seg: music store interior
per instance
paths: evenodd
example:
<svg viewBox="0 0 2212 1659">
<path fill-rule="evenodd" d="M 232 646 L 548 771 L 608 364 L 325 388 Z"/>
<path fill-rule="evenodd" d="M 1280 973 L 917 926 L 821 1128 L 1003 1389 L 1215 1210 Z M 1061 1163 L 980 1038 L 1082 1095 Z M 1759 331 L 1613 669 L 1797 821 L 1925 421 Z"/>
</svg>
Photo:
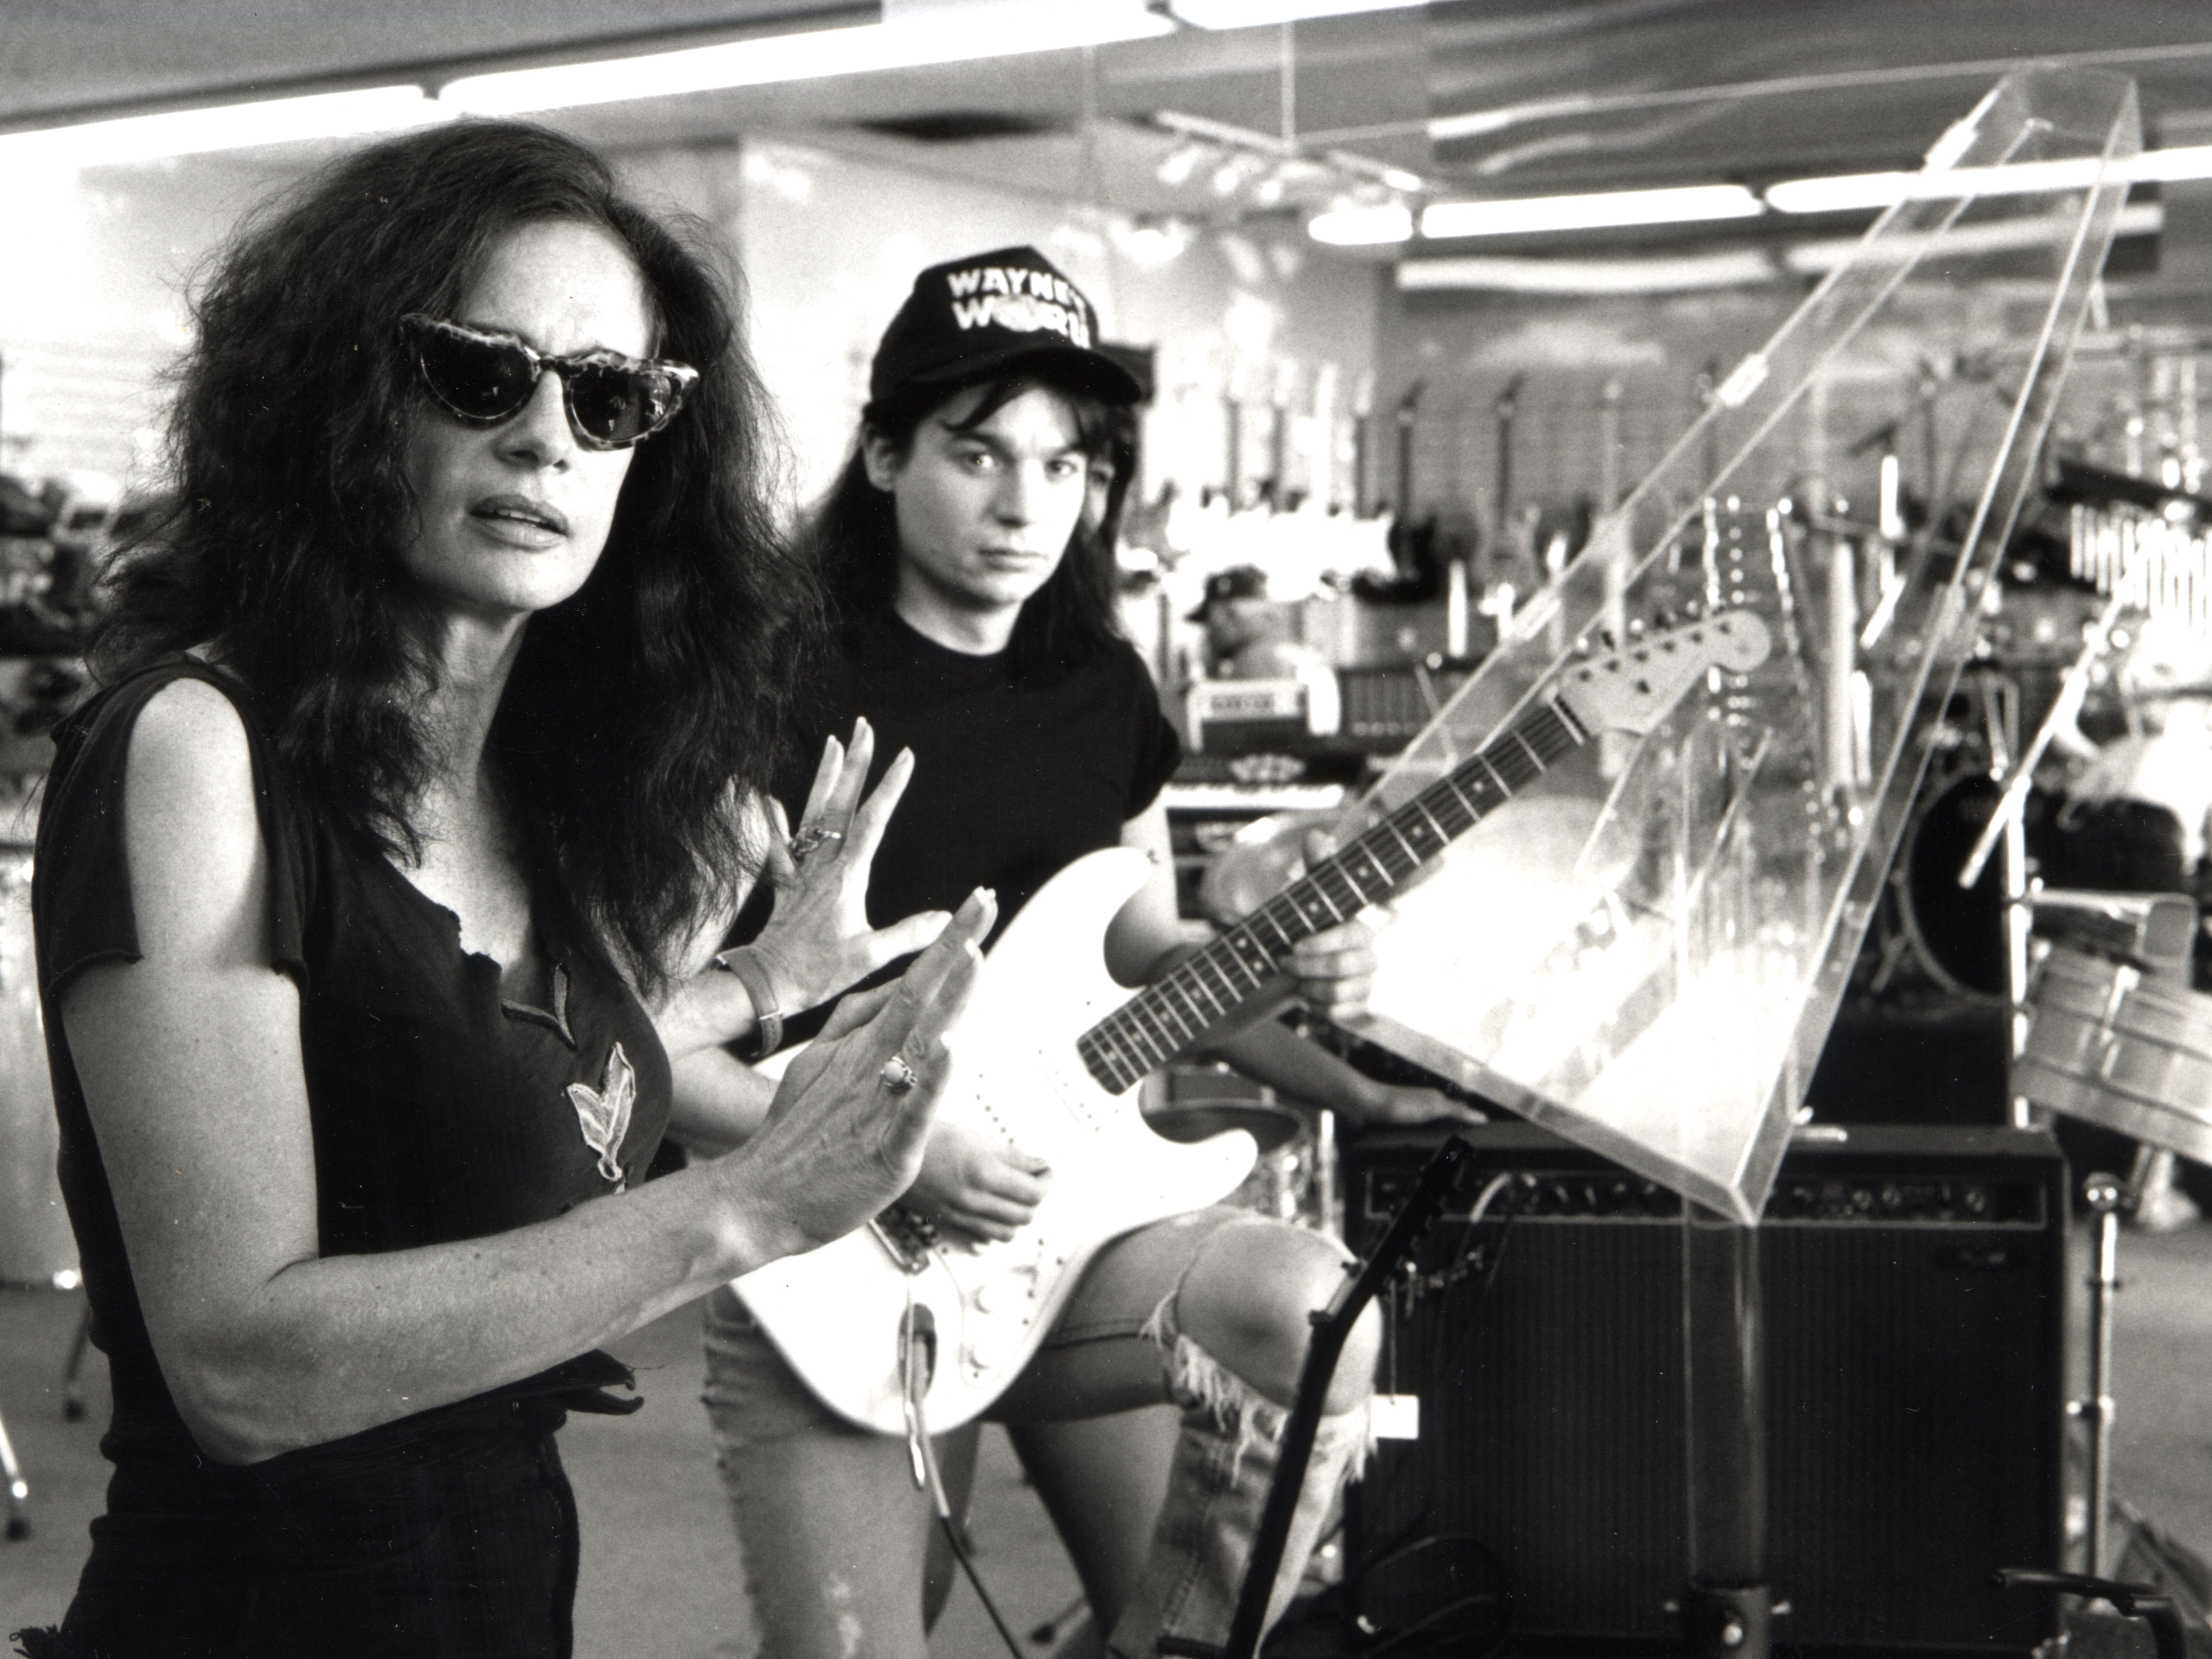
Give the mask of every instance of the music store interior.
<svg viewBox="0 0 2212 1659">
<path fill-rule="evenodd" d="M 1307 830 L 1333 830 L 1359 902 L 1389 901 L 1369 1018 L 1342 1029 L 1290 1006 L 1281 1015 L 1373 1079 L 1437 1089 L 1488 1120 L 1445 1129 L 1365 1131 L 1208 1062 L 1175 1060 L 1128 1098 L 1170 1139 L 1248 1133 L 1257 1153 L 1233 1201 L 1343 1237 L 1384 1321 L 1376 1439 L 1271 1653 L 2107 1655 L 2212 1651 L 2212 16 L 2135 0 L 601 0 L 0 3 L 0 1632 L 60 1618 L 102 1503 L 106 1387 L 62 1207 L 28 921 L 32 830 L 53 725 L 88 693 L 103 557 L 160 506 L 167 370 L 190 339 L 193 286 L 246 209 L 380 131 L 481 113 L 538 119 L 598 146 L 643 198 L 701 218 L 738 260 L 795 513 L 844 465 L 876 340 L 925 264 L 1028 244 L 1081 285 L 1146 398 L 1115 562 L 1120 613 L 1184 750 L 1165 792 L 1182 926 L 1201 942 L 1309 882 Z M 563 1432 L 582 1522 L 577 1653 L 750 1656 L 757 1643 L 708 1440 L 696 1305 L 625 1338 L 647 1406 Z M 947 1659 L 1097 1650 L 1070 1562 L 994 1428 L 966 1522 L 984 1589 L 956 1583 L 931 1643 Z"/>
</svg>

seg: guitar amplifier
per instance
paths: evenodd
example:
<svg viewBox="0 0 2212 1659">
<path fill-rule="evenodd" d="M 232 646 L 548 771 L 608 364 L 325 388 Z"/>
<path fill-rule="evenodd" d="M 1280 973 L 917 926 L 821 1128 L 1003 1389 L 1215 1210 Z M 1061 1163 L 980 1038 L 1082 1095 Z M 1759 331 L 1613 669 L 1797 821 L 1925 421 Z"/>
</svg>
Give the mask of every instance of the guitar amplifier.
<svg viewBox="0 0 2212 1659">
<path fill-rule="evenodd" d="M 1994 1127 L 1874 1125 L 1796 1138 L 1770 1199 L 1759 1239 L 1769 1449 L 1768 1583 L 1790 1610 L 1775 1624 L 1779 1649 L 1809 1655 L 2027 1655 L 2057 1629 L 2041 1598 L 2007 1595 L 1990 1583 L 1998 1566 L 2059 1565 L 2062 1548 L 2066 1186 L 2061 1154 L 2045 1134 Z M 1430 1231 L 1417 1261 L 1418 1289 L 1399 1286 L 1386 1364 L 1396 1392 L 1420 1395 L 1419 1441 L 1386 1441 L 1347 1502 L 1348 1571 L 1356 1611 L 1377 1630 L 1409 1631 L 1462 1599 L 1504 1590 L 1516 1652 L 1571 1655 L 1668 1650 L 1680 1640 L 1669 1609 L 1688 1577 L 1680 1203 L 1668 1192 L 1531 1127 L 1495 1125 L 1461 1131 L 1477 1149 L 1473 1192 L 1510 1175 L 1481 1223 L 1448 1216 Z M 1348 1229 L 1356 1249 L 1372 1244 L 1439 1135 L 1393 1131 L 1364 1136 L 1343 1155 Z"/>
</svg>

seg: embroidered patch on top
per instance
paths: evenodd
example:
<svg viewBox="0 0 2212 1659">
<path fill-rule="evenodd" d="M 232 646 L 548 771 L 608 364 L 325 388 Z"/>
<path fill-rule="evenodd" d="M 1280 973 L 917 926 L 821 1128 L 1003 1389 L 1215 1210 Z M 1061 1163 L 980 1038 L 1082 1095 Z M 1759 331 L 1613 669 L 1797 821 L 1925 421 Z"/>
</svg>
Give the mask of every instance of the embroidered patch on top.
<svg viewBox="0 0 2212 1659">
<path fill-rule="evenodd" d="M 569 1084 L 565 1091 L 577 1114 L 583 1139 L 588 1147 L 599 1154 L 599 1173 L 621 1193 L 627 1183 L 617 1156 L 630 1122 L 636 1096 L 635 1073 L 618 1041 L 611 1050 L 602 1085 L 598 1091 L 583 1083 Z"/>
</svg>

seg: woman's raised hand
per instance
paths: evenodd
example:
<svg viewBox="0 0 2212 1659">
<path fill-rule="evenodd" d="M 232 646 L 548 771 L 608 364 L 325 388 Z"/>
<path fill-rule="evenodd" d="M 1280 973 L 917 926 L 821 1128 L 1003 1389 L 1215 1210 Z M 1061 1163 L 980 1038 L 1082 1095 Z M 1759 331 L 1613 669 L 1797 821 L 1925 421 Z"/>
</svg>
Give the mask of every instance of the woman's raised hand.
<svg viewBox="0 0 2212 1659">
<path fill-rule="evenodd" d="M 996 897 L 979 889 L 896 984 L 845 999 L 817 1039 L 791 1060 L 762 1128 L 732 1160 L 743 1164 L 751 1188 L 775 1214 L 779 1253 L 803 1251 L 839 1237 L 873 1216 L 910 1187 L 920 1168 L 936 1106 L 951 1070 L 945 1037 L 968 1002 L 981 963 L 980 945 L 996 918 Z"/>
<path fill-rule="evenodd" d="M 865 909 L 872 857 L 914 769 L 913 754 L 902 749 L 872 793 L 861 795 L 874 752 L 873 732 L 865 719 L 855 720 L 850 747 L 829 738 L 797 831 L 792 833 L 779 802 L 770 801 L 777 836 L 765 869 L 775 892 L 774 913 L 751 948 L 769 966 L 785 1000 L 779 1006 L 787 1015 L 813 1007 L 902 956 L 921 950 L 942 933 L 951 918 L 943 911 L 921 912 L 881 929 L 871 928 Z"/>
</svg>

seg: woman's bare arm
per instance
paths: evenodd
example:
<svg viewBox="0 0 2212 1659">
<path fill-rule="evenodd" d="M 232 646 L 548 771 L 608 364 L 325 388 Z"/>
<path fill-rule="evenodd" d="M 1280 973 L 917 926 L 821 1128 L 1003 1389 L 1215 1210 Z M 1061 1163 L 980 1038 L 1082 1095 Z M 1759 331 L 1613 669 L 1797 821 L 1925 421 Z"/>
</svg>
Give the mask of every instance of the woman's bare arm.
<svg viewBox="0 0 2212 1659">
<path fill-rule="evenodd" d="M 730 1277 L 848 1231 L 910 1182 L 945 1072 L 941 1036 L 970 987 L 990 907 L 971 902 L 891 996 L 841 1012 L 743 1152 L 550 1221 L 480 1240 L 375 1255 L 319 1257 L 314 1167 L 294 983 L 269 965 L 266 853 L 258 827 L 246 734 L 231 704 L 213 690 L 186 680 L 162 690 L 139 716 L 126 771 L 126 839 L 142 959 L 88 968 L 67 987 L 60 1012 L 114 1198 L 148 1329 L 179 1410 L 204 1450 L 219 1462 L 245 1463 L 342 1437 L 528 1376 L 628 1331 Z M 924 1085 L 902 1097 L 878 1086 L 877 1070 L 896 1051 L 921 1072 Z"/>
</svg>

